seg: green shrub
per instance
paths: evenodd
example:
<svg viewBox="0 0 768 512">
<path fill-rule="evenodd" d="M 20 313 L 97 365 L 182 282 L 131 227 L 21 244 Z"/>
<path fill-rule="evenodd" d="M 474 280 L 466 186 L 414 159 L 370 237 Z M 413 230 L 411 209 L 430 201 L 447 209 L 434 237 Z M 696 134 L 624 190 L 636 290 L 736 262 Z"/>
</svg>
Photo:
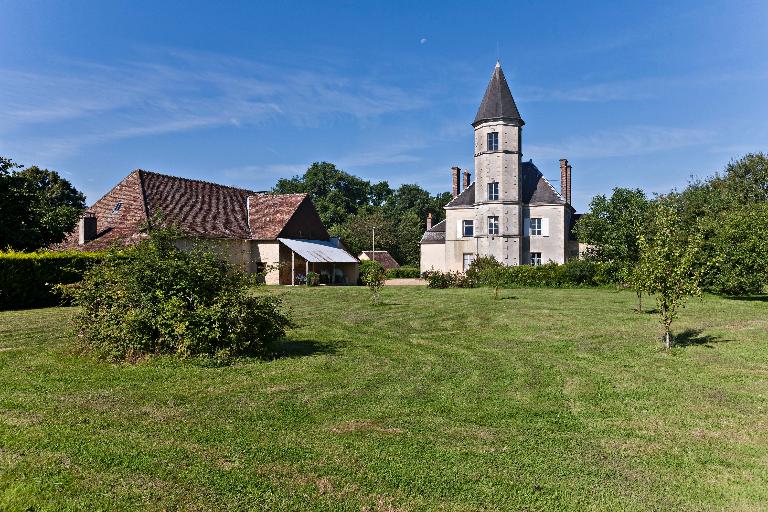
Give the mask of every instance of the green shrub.
<svg viewBox="0 0 768 512">
<path fill-rule="evenodd" d="M 379 302 L 379 295 L 381 287 L 384 285 L 386 277 L 386 273 L 383 267 L 378 261 L 368 260 L 365 265 L 361 265 L 361 272 L 360 274 L 362 282 L 372 291 L 372 300 L 375 304 Z"/>
<path fill-rule="evenodd" d="M 101 263 L 86 271 L 81 282 L 65 287 L 66 292 L 81 309 L 75 319 L 76 328 L 85 349 L 105 358 L 134 360 L 147 354 L 174 354 L 179 356 L 208 355 L 223 357 L 261 354 L 268 342 L 283 336 L 290 323 L 276 297 L 251 295 L 252 277 L 219 258 L 214 250 L 200 243 L 185 252 L 174 247 L 174 234 L 169 231 L 150 232 L 150 237 L 134 247 L 107 252 Z"/>
<path fill-rule="evenodd" d="M 306 285 L 312 287 L 319 286 L 320 280 L 320 276 L 318 273 L 309 271 L 306 276 Z"/>
<path fill-rule="evenodd" d="M 394 279 L 398 278 L 405 279 L 420 278 L 421 274 L 418 267 L 408 266 L 402 266 L 398 268 L 390 269 L 386 270 L 386 274 L 388 279 Z"/>
<path fill-rule="evenodd" d="M 435 270 L 431 270 L 423 273 L 423 278 L 427 280 L 427 284 L 429 288 L 441 289 L 442 288 L 471 288 L 475 285 L 474 281 L 465 274 L 460 272 L 443 272 Z"/>
<path fill-rule="evenodd" d="M 104 255 L 100 253 L 70 252 L 42 252 L 28 253 L 12 252 L 0 252 L 0 310 L 51 306 L 61 304 L 63 298 L 54 286 L 61 284 L 69 284 L 79 281 L 86 270 L 103 259 Z"/>
</svg>

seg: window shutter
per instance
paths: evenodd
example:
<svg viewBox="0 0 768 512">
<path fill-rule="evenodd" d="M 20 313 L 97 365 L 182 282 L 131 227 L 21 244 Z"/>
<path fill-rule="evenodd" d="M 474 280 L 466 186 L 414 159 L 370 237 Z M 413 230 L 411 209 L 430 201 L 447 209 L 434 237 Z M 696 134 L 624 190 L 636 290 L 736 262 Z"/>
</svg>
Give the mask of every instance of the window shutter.
<svg viewBox="0 0 768 512">
<path fill-rule="evenodd" d="M 541 221 L 541 226 L 542 236 L 549 236 L 549 219 L 547 218 L 542 218 Z"/>
<path fill-rule="evenodd" d="M 524 218 L 523 227 L 523 236 L 530 236 L 530 219 L 528 218 Z"/>
<path fill-rule="evenodd" d="M 463 237 L 462 224 L 463 219 L 458 219 L 457 222 L 457 238 L 459 239 Z"/>
</svg>

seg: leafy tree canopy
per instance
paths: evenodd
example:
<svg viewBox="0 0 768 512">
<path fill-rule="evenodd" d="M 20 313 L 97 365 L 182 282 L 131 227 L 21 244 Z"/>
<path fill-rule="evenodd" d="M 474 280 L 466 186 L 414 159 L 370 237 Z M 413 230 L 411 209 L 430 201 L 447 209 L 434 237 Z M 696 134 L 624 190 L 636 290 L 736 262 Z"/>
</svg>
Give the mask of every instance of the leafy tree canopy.
<svg viewBox="0 0 768 512">
<path fill-rule="evenodd" d="M 73 187 L 71 183 L 56 172 L 34 166 L 25 168 L 6 158 L 0 157 L 0 247 L 21 250 L 35 250 L 63 240 L 64 236 L 73 229 L 85 206 L 85 196 Z"/>
</svg>

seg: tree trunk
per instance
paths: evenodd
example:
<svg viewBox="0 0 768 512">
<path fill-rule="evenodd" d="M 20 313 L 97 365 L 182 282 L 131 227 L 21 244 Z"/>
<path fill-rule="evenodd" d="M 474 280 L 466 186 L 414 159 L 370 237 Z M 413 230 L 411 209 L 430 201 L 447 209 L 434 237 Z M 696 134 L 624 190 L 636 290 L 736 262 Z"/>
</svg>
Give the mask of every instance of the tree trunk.
<svg viewBox="0 0 768 512">
<path fill-rule="evenodd" d="M 642 305 L 642 291 L 636 291 L 638 302 L 637 312 L 642 313 L 643 310 Z"/>
<path fill-rule="evenodd" d="M 666 350 L 670 350 L 672 345 L 671 340 L 671 335 L 669 330 L 666 330 L 665 335 L 665 346 Z"/>
<path fill-rule="evenodd" d="M 499 288 L 497 287 L 495 287 L 495 300 L 498 300 L 498 296 Z"/>
</svg>

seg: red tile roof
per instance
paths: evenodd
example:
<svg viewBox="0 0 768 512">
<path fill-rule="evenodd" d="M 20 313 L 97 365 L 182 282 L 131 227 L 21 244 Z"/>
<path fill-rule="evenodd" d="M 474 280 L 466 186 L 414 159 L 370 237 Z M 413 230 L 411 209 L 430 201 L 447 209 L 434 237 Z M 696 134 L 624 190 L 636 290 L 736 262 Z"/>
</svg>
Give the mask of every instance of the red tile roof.
<svg viewBox="0 0 768 512">
<path fill-rule="evenodd" d="M 261 240 L 272 240 L 278 237 L 302 204 L 306 201 L 312 204 L 306 194 L 273 195 L 196 180 L 170 176 L 136 169 L 87 210 L 97 217 L 97 238 L 79 246 L 77 229 L 68 235 L 63 242 L 52 247 L 56 249 L 101 250 L 116 244 L 129 244 L 144 237 L 143 228 L 149 219 L 155 220 L 159 214 L 163 224 L 175 224 L 185 234 L 198 237 Z M 324 226 L 319 232 L 316 228 L 313 233 L 327 236 Z M 310 219 L 315 224 L 320 220 Z"/>
</svg>

